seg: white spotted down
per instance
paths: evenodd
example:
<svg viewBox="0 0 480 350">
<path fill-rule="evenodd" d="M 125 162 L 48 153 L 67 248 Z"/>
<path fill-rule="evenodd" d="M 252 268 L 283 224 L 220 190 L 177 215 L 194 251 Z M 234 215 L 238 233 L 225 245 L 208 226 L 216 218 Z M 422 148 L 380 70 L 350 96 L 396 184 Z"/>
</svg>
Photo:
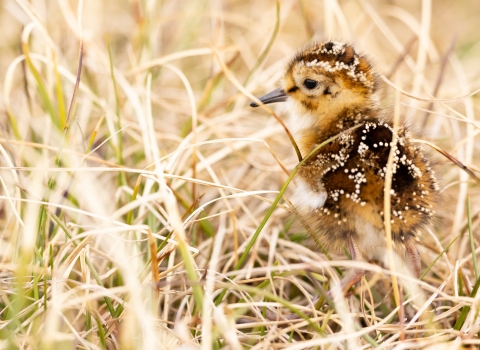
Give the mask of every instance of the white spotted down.
<svg viewBox="0 0 480 350">
<path fill-rule="evenodd" d="M 315 59 L 309 62 L 301 61 L 300 64 L 307 67 L 320 67 L 329 72 L 334 72 L 342 70 L 346 70 L 348 75 L 355 81 L 359 81 L 365 86 L 371 89 L 373 88 L 373 81 L 367 78 L 366 74 L 361 71 L 357 71 L 356 69 L 359 64 L 359 56 L 355 54 L 354 57 L 354 62 L 351 64 L 345 64 L 345 63 L 336 61 L 334 66 L 328 61 L 318 61 L 318 59 Z M 346 44 L 334 42 L 334 46 L 331 50 L 327 50 L 323 47 L 315 52 L 317 53 L 330 54 L 337 56 L 341 54 L 345 51 Z"/>
</svg>

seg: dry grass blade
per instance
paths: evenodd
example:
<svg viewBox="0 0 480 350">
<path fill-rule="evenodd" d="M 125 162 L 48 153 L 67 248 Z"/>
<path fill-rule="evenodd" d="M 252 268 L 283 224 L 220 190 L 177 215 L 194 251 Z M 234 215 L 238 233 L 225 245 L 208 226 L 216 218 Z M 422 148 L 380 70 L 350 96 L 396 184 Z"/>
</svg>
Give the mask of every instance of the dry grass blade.
<svg viewBox="0 0 480 350">
<path fill-rule="evenodd" d="M 393 173 L 394 158 L 397 149 L 398 135 L 397 135 L 400 122 L 400 95 L 399 91 L 396 91 L 395 98 L 394 111 L 393 128 L 391 146 L 387 162 L 387 168 L 385 174 L 384 199 L 384 223 L 389 267 L 392 272 L 392 287 L 396 306 L 398 306 L 400 311 L 401 300 L 400 299 L 399 288 L 395 272 L 397 268 L 395 262 L 393 246 L 393 242 L 391 224 L 391 200 L 392 198 L 391 193 Z"/>
<path fill-rule="evenodd" d="M 442 84 L 448 60 L 453 51 L 455 47 L 457 36 L 455 35 L 452 39 L 448 48 L 443 56 L 440 69 L 435 84 L 434 90 L 432 95 L 436 97 Z M 430 113 L 426 112 L 424 119 L 423 126 L 427 124 Z M 433 106 L 433 101 L 427 108 L 427 110 L 431 110 Z"/>
<path fill-rule="evenodd" d="M 480 178 L 477 177 L 473 171 L 453 156 L 438 146 L 430 142 L 423 140 L 415 139 L 417 140 L 411 140 L 414 142 L 423 144 L 427 145 L 435 150 L 460 168 L 473 178 L 477 183 L 480 183 Z"/>
<path fill-rule="evenodd" d="M 434 102 L 453 102 L 457 101 L 462 100 L 475 95 L 479 93 L 480 89 L 475 90 L 469 93 L 462 95 L 458 97 L 440 99 L 442 98 L 424 98 L 411 94 L 400 88 L 386 77 L 382 75 L 381 74 L 381 79 L 388 85 L 396 90 L 400 91 L 402 94 L 406 96 L 419 101 Z"/>
<path fill-rule="evenodd" d="M 80 42 L 79 56 L 78 65 L 77 76 L 72 96 L 68 110 L 66 122 L 65 120 L 65 131 L 66 133 L 69 127 L 71 118 L 74 110 L 78 92 L 79 88 L 82 70 L 83 64 L 83 41 Z"/>
</svg>

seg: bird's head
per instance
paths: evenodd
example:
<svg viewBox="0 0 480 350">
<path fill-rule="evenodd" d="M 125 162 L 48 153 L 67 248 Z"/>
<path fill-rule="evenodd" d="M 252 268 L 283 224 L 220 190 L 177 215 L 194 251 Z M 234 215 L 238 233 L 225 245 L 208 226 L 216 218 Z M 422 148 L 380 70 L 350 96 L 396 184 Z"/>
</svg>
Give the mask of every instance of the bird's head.
<svg viewBox="0 0 480 350">
<path fill-rule="evenodd" d="M 375 75 L 372 71 L 372 66 L 364 56 L 358 54 L 351 45 L 330 41 L 311 45 L 298 52 L 293 58 L 288 65 L 283 78 L 281 87 L 259 98 L 265 104 L 290 100 L 297 115 L 312 115 L 317 118 L 322 118 L 329 115 L 334 116 L 346 108 L 354 108 L 358 106 L 369 106 L 373 101 L 373 94 L 376 89 Z M 257 107 L 257 103 L 251 103 L 251 107 Z"/>
</svg>

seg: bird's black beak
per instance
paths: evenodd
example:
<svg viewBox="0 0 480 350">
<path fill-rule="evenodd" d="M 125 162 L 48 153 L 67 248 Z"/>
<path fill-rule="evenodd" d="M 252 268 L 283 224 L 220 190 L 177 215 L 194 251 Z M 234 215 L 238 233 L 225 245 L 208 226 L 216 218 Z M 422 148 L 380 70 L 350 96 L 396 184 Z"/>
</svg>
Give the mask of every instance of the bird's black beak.
<svg viewBox="0 0 480 350">
<path fill-rule="evenodd" d="M 287 95 L 283 88 L 278 88 L 263 96 L 259 97 L 259 100 L 264 104 L 266 104 L 278 102 L 282 102 L 286 101 L 288 96 Z M 260 105 L 254 102 L 251 102 L 250 105 L 252 107 L 257 107 Z"/>
</svg>

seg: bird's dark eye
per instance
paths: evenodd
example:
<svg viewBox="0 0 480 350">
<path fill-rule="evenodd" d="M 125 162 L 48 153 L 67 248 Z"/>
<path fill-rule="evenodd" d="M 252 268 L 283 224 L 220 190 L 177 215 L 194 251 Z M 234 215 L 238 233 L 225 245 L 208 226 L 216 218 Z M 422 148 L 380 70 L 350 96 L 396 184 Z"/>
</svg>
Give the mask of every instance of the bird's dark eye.
<svg viewBox="0 0 480 350">
<path fill-rule="evenodd" d="M 318 83 L 317 81 L 310 79 L 306 79 L 303 83 L 303 84 L 307 89 L 311 90 L 317 87 Z"/>
</svg>

